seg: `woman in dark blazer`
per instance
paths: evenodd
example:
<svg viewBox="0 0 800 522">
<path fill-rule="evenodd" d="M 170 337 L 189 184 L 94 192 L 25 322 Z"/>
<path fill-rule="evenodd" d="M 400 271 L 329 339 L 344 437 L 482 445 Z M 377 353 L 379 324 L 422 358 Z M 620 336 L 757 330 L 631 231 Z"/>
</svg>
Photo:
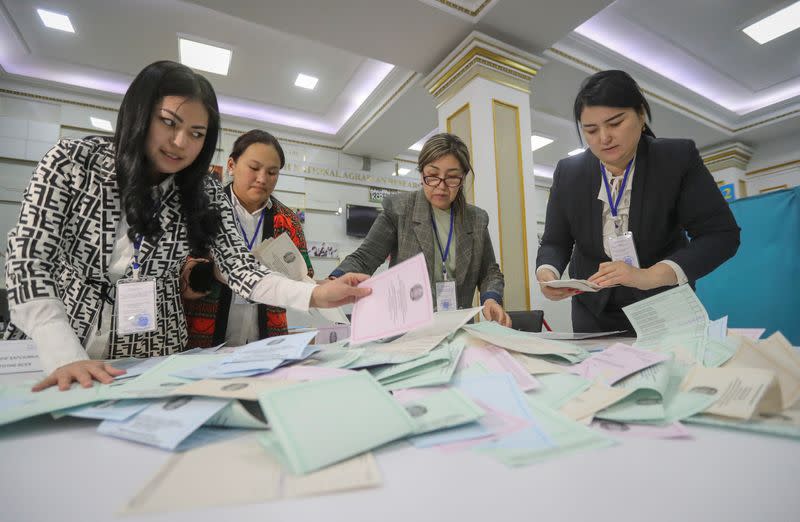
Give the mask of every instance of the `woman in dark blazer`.
<svg viewBox="0 0 800 522">
<path fill-rule="evenodd" d="M 585 80 L 574 103 L 574 117 L 588 145 L 584 153 L 560 161 L 556 168 L 547 209 L 545 229 L 537 257 L 537 279 L 542 282 L 560 278 L 569 261 L 570 277 L 615 287 L 594 293 L 580 293 L 573 290 L 542 287 L 546 297 L 554 301 L 572 296 L 573 330 L 577 332 L 628 330 L 632 327 L 620 308 L 680 284 L 691 284 L 713 270 L 736 253 L 739 243 L 739 227 L 692 141 L 683 139 L 657 139 L 648 126 L 650 107 L 635 81 L 624 71 L 602 71 Z M 626 237 L 631 237 L 635 254 L 612 254 L 612 245 L 623 243 Z"/>
<path fill-rule="evenodd" d="M 468 149 L 461 139 L 454 135 L 444 133 L 433 136 L 425 143 L 419 155 L 418 168 L 422 178 L 422 188 L 417 191 L 393 195 L 383 200 L 383 211 L 376 220 L 361 246 L 346 258 L 331 274 L 333 278 L 354 270 L 371 275 L 390 256 L 390 267 L 423 252 L 425 257 L 432 289 L 436 295 L 437 284 L 447 279 L 455 282 L 456 305 L 460 308 L 470 307 L 477 287 L 486 318 L 510 327 L 511 321 L 502 306 L 504 279 L 496 261 L 488 229 L 488 215 L 484 210 L 466 203 L 462 188 L 465 176 L 472 172 Z"/>
</svg>

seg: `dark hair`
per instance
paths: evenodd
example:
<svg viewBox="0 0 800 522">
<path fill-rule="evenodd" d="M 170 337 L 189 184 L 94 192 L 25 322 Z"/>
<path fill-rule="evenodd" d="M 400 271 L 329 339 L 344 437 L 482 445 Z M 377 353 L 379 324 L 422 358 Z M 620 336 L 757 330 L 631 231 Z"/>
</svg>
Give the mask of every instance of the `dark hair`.
<svg viewBox="0 0 800 522">
<path fill-rule="evenodd" d="M 260 143 L 273 146 L 276 150 L 280 159 L 280 168 L 283 169 L 285 165 L 285 154 L 278 140 L 271 134 L 265 131 L 257 129 L 253 129 L 243 134 L 236 139 L 229 157 L 236 161 L 247 149 L 251 144 Z"/>
<path fill-rule="evenodd" d="M 574 102 L 573 112 L 579 138 L 582 143 L 582 138 L 579 125 L 582 112 L 586 106 L 603 106 L 625 108 L 632 108 L 638 113 L 645 112 L 648 121 L 652 121 L 651 110 L 649 104 L 635 80 L 626 72 L 619 70 L 609 70 L 596 73 L 583 81 Z M 649 126 L 646 123 L 642 132 L 648 136 L 656 137 Z"/>
<path fill-rule="evenodd" d="M 152 219 L 157 213 L 159 204 L 153 193 L 152 167 L 146 153 L 146 144 L 152 116 L 157 104 L 166 96 L 179 96 L 202 103 L 208 113 L 208 125 L 202 149 L 193 163 L 175 175 L 175 183 L 180 194 L 182 211 L 187 226 L 187 237 L 192 254 L 198 256 L 206 255 L 211 242 L 219 231 L 221 220 L 219 210 L 210 204 L 204 178 L 209 175 L 209 166 L 215 152 L 220 126 L 217 100 L 213 88 L 207 79 L 181 64 L 170 61 L 158 61 L 147 66 L 138 74 L 126 92 L 119 110 L 114 138 L 117 182 L 121 194 L 122 206 L 129 227 L 128 236 L 133 242 L 138 235 L 154 239 L 162 232 L 159 219 Z"/>
<path fill-rule="evenodd" d="M 459 162 L 461 167 L 464 172 L 465 178 L 472 170 L 469 151 L 465 143 L 457 135 L 446 133 L 441 133 L 433 136 L 426 141 L 421 150 L 418 157 L 418 171 L 422 174 L 425 166 L 449 154 L 453 155 Z M 466 200 L 463 192 L 464 184 L 463 182 L 453 202 L 453 209 L 460 217 L 466 206 Z"/>
</svg>

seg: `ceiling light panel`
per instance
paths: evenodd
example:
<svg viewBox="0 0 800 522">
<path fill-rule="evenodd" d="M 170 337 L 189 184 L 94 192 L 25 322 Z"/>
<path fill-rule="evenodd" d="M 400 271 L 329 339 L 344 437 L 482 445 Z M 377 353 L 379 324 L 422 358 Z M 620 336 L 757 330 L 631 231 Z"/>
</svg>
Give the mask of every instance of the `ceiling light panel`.
<svg viewBox="0 0 800 522">
<path fill-rule="evenodd" d="M 220 75 L 227 76 L 232 55 L 232 51 L 228 49 L 191 40 L 180 38 L 179 43 L 180 60 L 182 64 L 195 69 Z"/>
<path fill-rule="evenodd" d="M 37 9 L 37 12 L 44 25 L 49 28 L 67 32 L 74 33 L 75 31 L 69 17 L 66 15 L 42 9 Z"/>
<path fill-rule="evenodd" d="M 741 30 L 760 44 L 764 44 L 799 28 L 800 26 L 800 0 L 751 25 Z"/>
<path fill-rule="evenodd" d="M 300 73 L 295 81 L 295 86 L 311 90 L 315 88 L 318 82 L 318 78 Z"/>
</svg>

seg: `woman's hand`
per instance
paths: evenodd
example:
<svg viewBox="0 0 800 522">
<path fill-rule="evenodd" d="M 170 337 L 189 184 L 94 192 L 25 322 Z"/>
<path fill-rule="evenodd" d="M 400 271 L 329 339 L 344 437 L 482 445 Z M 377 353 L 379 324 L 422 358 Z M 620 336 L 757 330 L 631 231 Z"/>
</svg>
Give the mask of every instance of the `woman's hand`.
<svg viewBox="0 0 800 522">
<path fill-rule="evenodd" d="M 82 360 L 61 366 L 52 372 L 48 377 L 41 381 L 32 388 L 32 391 L 37 392 L 55 385 L 62 391 L 68 390 L 72 382 L 76 381 L 84 388 L 91 388 L 93 379 L 107 385 L 114 381 L 114 377 L 125 374 L 127 371 L 118 369 L 102 361 Z"/>
<path fill-rule="evenodd" d="M 509 315 L 504 310 L 502 306 L 493 299 L 488 299 L 484 301 L 483 316 L 490 321 L 495 321 L 505 327 L 511 327 L 512 323 Z"/>
<path fill-rule="evenodd" d="M 664 263 L 658 263 L 647 269 L 636 268 L 621 261 L 601 262 L 597 272 L 590 277 L 589 281 L 604 287 L 618 285 L 636 288 L 642 290 L 648 290 L 664 286 L 677 285 L 677 277 L 673 268 Z"/>
<path fill-rule="evenodd" d="M 353 273 L 348 273 L 329 281 L 324 284 L 318 284 L 312 292 L 310 306 L 317 308 L 334 308 L 353 302 L 357 299 L 368 295 L 373 291 L 369 288 L 357 287 L 362 282 L 367 280 L 370 276 L 365 274 Z"/>
<path fill-rule="evenodd" d="M 179 283 L 180 287 L 181 295 L 184 299 L 192 300 L 201 298 L 206 296 L 210 292 L 196 292 L 190 287 L 189 282 L 190 273 L 195 266 L 201 263 L 208 263 L 209 259 L 199 258 L 195 258 L 189 257 L 182 270 Z"/>
<path fill-rule="evenodd" d="M 540 285 L 543 295 L 550 300 L 557 301 L 582 293 L 578 290 L 569 288 L 553 288 L 548 286 Z M 542 268 L 536 272 L 538 282 L 545 282 L 552 281 L 557 279 L 554 273 L 550 269 Z"/>
</svg>

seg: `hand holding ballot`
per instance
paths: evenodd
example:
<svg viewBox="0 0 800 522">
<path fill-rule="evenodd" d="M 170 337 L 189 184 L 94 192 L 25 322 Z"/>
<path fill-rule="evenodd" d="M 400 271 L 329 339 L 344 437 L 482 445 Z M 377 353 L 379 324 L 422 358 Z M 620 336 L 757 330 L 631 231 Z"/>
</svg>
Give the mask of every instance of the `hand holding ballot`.
<svg viewBox="0 0 800 522">
<path fill-rule="evenodd" d="M 542 291 L 546 298 L 550 300 L 556 301 L 564 299 L 580 293 L 582 289 L 565 284 L 575 280 L 560 280 L 553 271 L 547 268 L 541 268 L 537 270 L 536 275 Z"/>
</svg>

